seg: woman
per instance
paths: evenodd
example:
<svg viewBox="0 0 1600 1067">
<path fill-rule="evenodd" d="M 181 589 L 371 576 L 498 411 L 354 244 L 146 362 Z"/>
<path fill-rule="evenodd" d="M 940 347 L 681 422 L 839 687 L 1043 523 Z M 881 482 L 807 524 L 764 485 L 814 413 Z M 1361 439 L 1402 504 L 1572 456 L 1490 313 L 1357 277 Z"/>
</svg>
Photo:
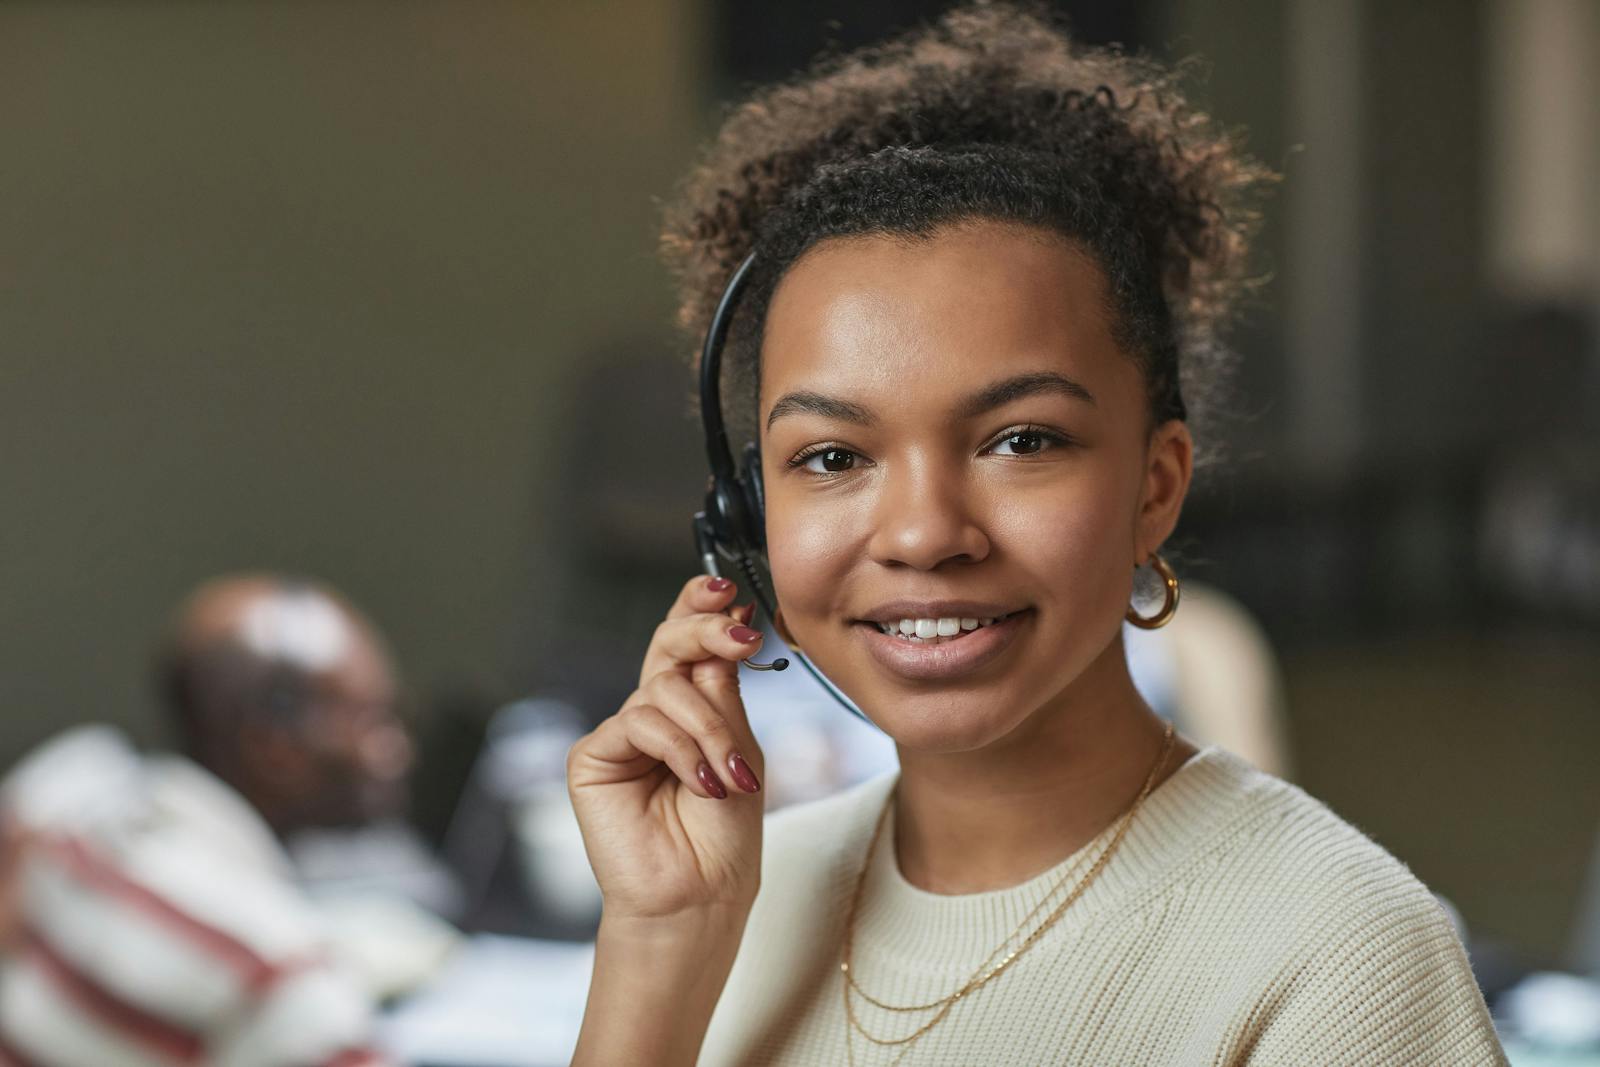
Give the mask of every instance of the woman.
<svg viewBox="0 0 1600 1067">
<path fill-rule="evenodd" d="M 731 271 L 753 250 L 756 265 L 726 357 L 742 369 L 764 474 L 766 543 L 782 632 L 897 743 L 901 772 L 773 818 L 762 841 L 761 761 L 740 701 L 736 667 L 761 641 L 730 581 L 690 580 L 650 644 L 633 698 L 571 751 L 568 783 L 606 904 L 577 1064 L 1494 1063 L 1502 1058 L 1461 946 L 1439 906 L 1401 864 L 1305 794 L 1222 751 L 1175 738 L 1132 687 L 1119 634 L 1139 567 L 1152 564 L 1177 521 L 1195 462 L 1186 406 L 1215 382 L 1217 328 L 1243 288 L 1252 202 L 1269 177 L 1149 65 L 1077 47 L 1039 17 L 988 4 L 954 13 L 926 33 L 833 62 L 755 98 L 732 116 L 669 219 L 666 246 L 684 280 L 684 322 L 700 332 Z"/>
</svg>

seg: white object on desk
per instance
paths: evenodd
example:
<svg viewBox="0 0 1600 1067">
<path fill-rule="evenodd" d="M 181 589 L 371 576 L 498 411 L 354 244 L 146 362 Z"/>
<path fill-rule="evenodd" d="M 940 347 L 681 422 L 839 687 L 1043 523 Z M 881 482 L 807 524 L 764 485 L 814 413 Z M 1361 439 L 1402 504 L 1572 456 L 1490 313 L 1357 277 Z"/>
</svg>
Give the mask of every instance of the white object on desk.
<svg viewBox="0 0 1600 1067">
<path fill-rule="evenodd" d="M 594 945 L 478 934 L 462 944 L 437 978 L 381 1021 L 379 1042 L 391 1056 L 417 1067 L 561 1067 L 569 1062 L 578 1036 L 593 965 Z"/>
</svg>

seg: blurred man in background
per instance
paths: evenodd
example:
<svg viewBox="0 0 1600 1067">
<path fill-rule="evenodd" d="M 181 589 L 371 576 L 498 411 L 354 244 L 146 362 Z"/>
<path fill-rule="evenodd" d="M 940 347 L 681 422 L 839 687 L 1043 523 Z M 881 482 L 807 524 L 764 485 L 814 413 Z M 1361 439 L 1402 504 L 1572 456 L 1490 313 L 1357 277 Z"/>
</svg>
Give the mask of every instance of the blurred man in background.
<svg viewBox="0 0 1600 1067">
<path fill-rule="evenodd" d="M 337 593 L 307 582 L 268 575 L 214 579 L 189 598 L 171 631 L 159 665 L 161 685 L 186 755 L 237 792 L 264 820 L 285 847 L 302 887 L 325 901 L 341 901 L 350 897 L 403 899 L 436 914 L 454 918 L 460 897 L 452 879 L 403 819 L 415 753 L 397 709 L 398 685 L 390 654 L 377 628 Z"/>
<path fill-rule="evenodd" d="M 306 582 L 255 576 L 213 580 L 189 598 L 165 642 L 160 676 L 187 757 L 139 754 L 118 731 L 97 725 L 71 730 L 28 756 L 0 784 L 0 809 L 6 828 L 1 885 L 0 1060 L 77 1067 L 212 1064 L 228 1067 L 358 1067 L 385 1062 L 370 1044 L 373 1003 L 413 986 L 436 967 L 454 939 L 448 928 L 416 905 L 449 906 L 450 880 L 399 822 L 413 751 L 396 711 L 395 675 L 377 629 L 334 593 Z"/>
</svg>

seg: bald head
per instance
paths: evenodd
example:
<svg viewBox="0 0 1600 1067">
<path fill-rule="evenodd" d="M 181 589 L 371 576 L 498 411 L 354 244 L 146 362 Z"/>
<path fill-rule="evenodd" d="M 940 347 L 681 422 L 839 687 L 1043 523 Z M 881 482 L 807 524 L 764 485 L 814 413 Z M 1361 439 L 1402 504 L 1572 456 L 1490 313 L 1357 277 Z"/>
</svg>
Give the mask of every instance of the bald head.
<svg viewBox="0 0 1600 1067">
<path fill-rule="evenodd" d="M 212 579 L 186 598 L 170 630 L 161 665 L 163 687 L 184 745 L 190 756 L 234 786 L 283 832 L 306 826 L 361 822 L 398 808 L 412 752 L 395 711 L 395 684 L 389 656 L 375 627 L 338 594 L 316 583 L 273 575 L 242 575 Z"/>
<path fill-rule="evenodd" d="M 179 646 L 200 649 L 222 643 L 233 643 L 254 656 L 306 672 L 325 670 L 349 650 L 361 631 L 372 632 L 371 626 L 335 594 L 308 582 L 265 576 L 245 576 L 213 580 L 193 593 L 179 614 L 174 635 Z"/>
</svg>

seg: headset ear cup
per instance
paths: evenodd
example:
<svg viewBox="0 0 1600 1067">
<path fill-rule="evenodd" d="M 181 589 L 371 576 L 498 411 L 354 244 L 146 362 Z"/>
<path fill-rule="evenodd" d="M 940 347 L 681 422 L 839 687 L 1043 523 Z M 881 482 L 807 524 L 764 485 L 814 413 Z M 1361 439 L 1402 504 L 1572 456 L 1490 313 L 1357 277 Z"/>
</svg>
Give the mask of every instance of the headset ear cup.
<svg viewBox="0 0 1600 1067">
<path fill-rule="evenodd" d="M 760 453 L 757 445 L 752 442 L 745 445 L 743 451 L 740 483 L 745 499 L 745 515 L 749 536 L 749 543 L 764 552 L 766 544 L 765 529 L 764 485 Z"/>
<path fill-rule="evenodd" d="M 718 548 L 733 560 L 747 552 L 744 493 L 736 478 L 733 484 L 714 479 L 708 494 L 706 511 Z"/>
</svg>

